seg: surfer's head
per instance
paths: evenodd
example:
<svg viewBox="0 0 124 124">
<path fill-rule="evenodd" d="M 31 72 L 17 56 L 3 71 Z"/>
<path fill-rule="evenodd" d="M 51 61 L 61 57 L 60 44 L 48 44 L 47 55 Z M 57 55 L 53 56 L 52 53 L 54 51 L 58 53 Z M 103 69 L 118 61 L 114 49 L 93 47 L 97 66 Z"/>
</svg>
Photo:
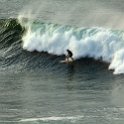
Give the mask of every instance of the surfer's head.
<svg viewBox="0 0 124 124">
<path fill-rule="evenodd" d="M 69 52 L 71 50 L 68 49 L 65 51 Z"/>
</svg>

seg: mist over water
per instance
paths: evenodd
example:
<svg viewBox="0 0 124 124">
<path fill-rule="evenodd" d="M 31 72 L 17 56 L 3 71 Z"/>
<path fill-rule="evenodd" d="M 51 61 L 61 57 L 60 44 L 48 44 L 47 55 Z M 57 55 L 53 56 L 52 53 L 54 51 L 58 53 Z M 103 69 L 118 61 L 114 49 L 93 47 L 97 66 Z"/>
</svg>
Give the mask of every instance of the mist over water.
<svg viewBox="0 0 124 124">
<path fill-rule="evenodd" d="M 47 0 L 43 1 L 44 0 L 39 1 L 37 0 L 36 2 L 32 1 L 22 9 L 22 14 L 27 17 L 27 14 L 29 14 L 31 18 L 34 17 L 38 19 L 46 22 L 46 21 L 51 23 L 77 26 L 78 27 L 102 27 L 116 29 L 123 29 L 124 25 L 123 23 L 124 19 L 124 13 L 123 15 L 124 8 L 121 0 L 116 1 L 116 0 L 103 1 L 97 0 L 88 0 L 90 1 L 84 0 L 76 0 L 78 1 L 72 0 L 64 1 L 58 0 L 60 1 L 55 0 L 49 1 L 51 0 Z"/>
</svg>

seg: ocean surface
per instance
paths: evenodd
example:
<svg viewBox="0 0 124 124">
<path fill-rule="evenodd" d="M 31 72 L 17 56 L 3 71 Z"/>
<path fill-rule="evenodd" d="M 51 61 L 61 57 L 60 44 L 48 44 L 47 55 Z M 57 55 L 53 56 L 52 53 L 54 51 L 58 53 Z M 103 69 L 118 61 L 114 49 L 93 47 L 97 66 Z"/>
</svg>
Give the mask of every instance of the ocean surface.
<svg viewBox="0 0 124 124">
<path fill-rule="evenodd" d="M 124 48 L 124 0 L 34 0 L 0 0 L 0 124 L 124 124 Z M 74 62 L 69 64 L 61 63 L 59 62 L 65 59 L 66 49 L 69 49 L 73 52 Z"/>
</svg>

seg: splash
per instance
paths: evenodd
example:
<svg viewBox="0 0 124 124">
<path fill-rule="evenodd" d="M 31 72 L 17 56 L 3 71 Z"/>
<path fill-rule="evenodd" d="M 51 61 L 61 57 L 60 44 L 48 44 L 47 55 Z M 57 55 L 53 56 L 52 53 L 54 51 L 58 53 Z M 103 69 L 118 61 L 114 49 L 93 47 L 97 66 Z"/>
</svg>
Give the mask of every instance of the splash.
<svg viewBox="0 0 124 124">
<path fill-rule="evenodd" d="M 109 29 L 99 28 L 98 27 L 92 28 L 76 28 L 69 26 L 64 26 L 52 24 L 37 22 L 33 22 L 32 20 L 28 21 L 22 23 L 22 21 L 21 21 L 21 25 L 25 27 L 26 31 L 22 38 L 23 42 L 23 49 L 30 51 L 30 52 L 34 51 L 43 52 L 41 51 L 47 52 L 50 54 L 61 55 L 66 54 L 66 49 L 70 49 L 73 53 L 74 55 L 74 59 L 78 59 L 84 57 L 91 57 L 95 59 L 101 59 L 105 62 L 110 63 L 109 69 L 113 69 L 114 70 L 114 74 L 119 74 L 124 73 L 124 46 L 123 35 L 123 31 L 113 31 Z"/>
</svg>

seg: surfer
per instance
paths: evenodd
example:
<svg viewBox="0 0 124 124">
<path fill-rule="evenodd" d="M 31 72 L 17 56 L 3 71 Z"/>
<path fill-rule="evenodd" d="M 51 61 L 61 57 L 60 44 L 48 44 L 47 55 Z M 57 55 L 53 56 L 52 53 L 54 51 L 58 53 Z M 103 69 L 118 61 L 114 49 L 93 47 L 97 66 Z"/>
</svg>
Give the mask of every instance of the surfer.
<svg viewBox="0 0 124 124">
<path fill-rule="evenodd" d="M 69 60 L 70 58 L 72 62 L 74 60 L 72 56 L 73 56 L 73 54 L 69 49 L 65 50 L 67 51 L 66 60 L 67 62 L 71 61 Z"/>
</svg>

